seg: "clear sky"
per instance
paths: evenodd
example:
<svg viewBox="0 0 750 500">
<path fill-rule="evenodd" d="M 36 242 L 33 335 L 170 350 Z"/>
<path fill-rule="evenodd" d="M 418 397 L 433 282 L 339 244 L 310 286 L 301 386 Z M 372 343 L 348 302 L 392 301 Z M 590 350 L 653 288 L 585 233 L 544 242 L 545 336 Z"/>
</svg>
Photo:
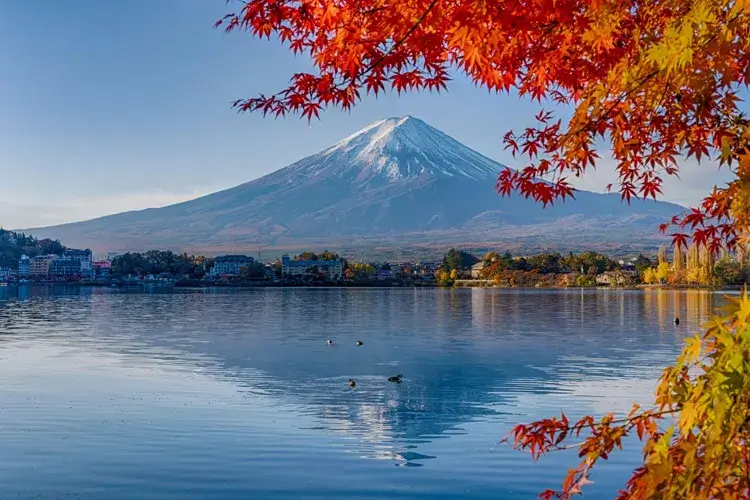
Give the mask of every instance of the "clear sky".
<svg viewBox="0 0 750 500">
<path fill-rule="evenodd" d="M 231 100 L 281 90 L 293 72 L 310 69 L 307 59 L 295 57 L 277 42 L 258 41 L 243 33 L 225 34 L 212 26 L 230 7 L 222 0 L 154 0 L 100 1 L 21 0 L 0 2 L 0 224 L 7 228 L 32 227 L 86 219 L 112 213 L 170 204 L 252 180 L 324 148 L 381 117 L 414 115 L 493 159 L 514 167 L 513 159 L 503 148 L 502 137 L 509 128 L 519 129 L 531 123 L 538 106 L 512 96 L 491 94 L 460 78 L 451 85 L 447 94 L 414 94 L 403 96 L 368 97 L 349 113 L 331 110 L 310 125 L 294 116 L 279 120 L 248 114 L 237 115 L 230 107 Z M 681 178 L 667 181 L 665 199 L 684 204 L 696 203 L 711 186 L 728 181 L 728 173 L 708 164 L 684 164 Z M 580 182 L 577 187 L 601 192 L 615 177 L 604 161 L 595 172 Z"/>
</svg>

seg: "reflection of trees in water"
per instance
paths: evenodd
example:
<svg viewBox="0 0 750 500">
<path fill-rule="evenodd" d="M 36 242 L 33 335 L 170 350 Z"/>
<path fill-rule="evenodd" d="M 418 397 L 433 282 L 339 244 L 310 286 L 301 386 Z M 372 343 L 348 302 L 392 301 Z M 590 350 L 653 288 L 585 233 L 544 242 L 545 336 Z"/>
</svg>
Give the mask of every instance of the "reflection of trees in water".
<svg viewBox="0 0 750 500">
<path fill-rule="evenodd" d="M 646 316 L 651 316 L 651 311 L 655 311 L 658 320 L 656 324 L 658 332 L 662 335 L 666 334 L 671 336 L 676 335 L 694 333 L 700 329 L 702 325 L 725 301 L 723 294 L 704 290 L 680 290 L 646 289 L 642 294 Z M 680 317 L 680 328 L 675 328 L 673 321 L 675 317 Z"/>
<path fill-rule="evenodd" d="M 87 347 L 149 359 L 166 359 L 191 371 L 198 364 L 203 371 L 294 405 L 296 411 L 315 417 L 327 432 L 356 438 L 345 446 L 364 456 L 414 462 L 421 458 L 414 447 L 460 431 L 467 422 L 496 416 L 495 407 L 522 393 L 546 394 L 561 389 L 566 381 L 591 376 L 609 379 L 632 376 L 633 365 L 666 363 L 677 348 L 671 334 L 681 335 L 671 322 L 676 310 L 688 327 L 706 318 L 718 296 L 698 291 L 606 291 L 566 290 L 552 293 L 522 290 L 387 290 L 301 289 L 195 291 L 172 294 L 144 295 L 71 287 L 53 300 L 21 300 L 4 290 L 6 301 L 0 294 L 0 326 L 16 332 L 32 329 L 40 334 L 65 336 L 65 341 L 82 343 L 81 333 L 96 333 L 86 337 Z M 405 384 L 389 384 L 385 378 L 399 372 L 405 374 Z M 357 390 L 349 390 L 345 382 L 352 375 L 358 382 Z M 352 346 L 357 337 L 366 341 L 362 349 Z M 649 336 L 649 332 L 672 333 L 666 337 Z M 327 337 L 334 337 L 334 348 L 324 345 Z M 57 293 L 44 288 L 41 297 Z M 642 356 L 644 349 L 654 355 L 647 359 Z"/>
</svg>

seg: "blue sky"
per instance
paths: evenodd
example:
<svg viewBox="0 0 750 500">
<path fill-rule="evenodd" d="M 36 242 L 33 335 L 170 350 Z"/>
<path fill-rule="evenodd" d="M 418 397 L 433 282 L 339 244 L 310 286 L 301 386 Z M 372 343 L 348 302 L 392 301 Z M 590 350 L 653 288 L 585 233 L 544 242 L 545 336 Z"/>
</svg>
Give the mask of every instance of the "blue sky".
<svg viewBox="0 0 750 500">
<path fill-rule="evenodd" d="M 127 210 L 167 205 L 251 180 L 324 148 L 379 118 L 409 114 L 420 118 L 489 157 L 513 166 L 513 159 L 503 148 L 501 138 L 508 129 L 519 129 L 531 123 L 538 106 L 507 95 L 491 94 L 462 79 L 453 82 L 448 93 L 368 97 L 350 113 L 331 110 L 310 125 L 294 117 L 277 120 L 249 114 L 237 115 L 229 106 L 234 99 L 282 89 L 293 72 L 311 68 L 304 57 L 295 57 L 276 42 L 258 41 L 243 33 L 227 35 L 211 26 L 230 8 L 221 0 L 129 0 L 125 2 L 36 0 L 0 2 L 0 174 L 1 178 L 0 222 L 5 228 L 32 227 L 86 219 Z M 684 164 L 681 180 L 667 180 L 664 199 L 684 204 L 696 203 L 713 183 L 723 184 L 729 177 L 714 166 Z M 605 161 L 597 170 L 578 183 L 579 188 L 600 191 L 615 177 Z"/>
</svg>

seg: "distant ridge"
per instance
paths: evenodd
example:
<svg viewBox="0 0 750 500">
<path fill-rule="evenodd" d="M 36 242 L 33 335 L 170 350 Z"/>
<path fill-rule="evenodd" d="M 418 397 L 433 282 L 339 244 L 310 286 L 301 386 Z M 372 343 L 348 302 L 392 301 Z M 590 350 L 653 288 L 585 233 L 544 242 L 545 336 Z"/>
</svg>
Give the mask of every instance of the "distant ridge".
<svg viewBox="0 0 750 500">
<path fill-rule="evenodd" d="M 654 244 L 663 238 L 657 232 L 657 225 L 685 209 L 672 203 L 637 200 L 629 205 L 621 203 L 618 195 L 577 191 L 576 198 L 545 209 L 529 200 L 516 196 L 501 199 L 494 191 L 495 178 L 503 165 L 478 153 L 417 118 L 406 116 L 381 119 L 323 150 L 258 179 L 193 200 L 160 208 L 128 212 L 75 223 L 32 229 L 37 236 L 59 238 L 71 245 L 102 250 L 141 250 L 151 248 L 235 250 L 245 248 L 297 248 L 352 245 L 449 245 L 462 242 L 577 242 L 578 247 L 594 243 L 631 244 L 635 243 Z"/>
</svg>

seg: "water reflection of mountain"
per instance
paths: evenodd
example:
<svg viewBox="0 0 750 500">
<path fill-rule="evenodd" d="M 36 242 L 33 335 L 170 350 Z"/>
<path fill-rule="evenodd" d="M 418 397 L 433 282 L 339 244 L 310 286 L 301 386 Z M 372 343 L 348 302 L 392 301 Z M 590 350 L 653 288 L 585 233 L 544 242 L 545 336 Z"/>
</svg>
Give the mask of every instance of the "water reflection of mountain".
<svg viewBox="0 0 750 500">
<path fill-rule="evenodd" d="M 587 377 L 616 378 L 633 377 L 634 366 L 639 370 L 661 367 L 676 351 L 675 338 L 694 330 L 716 302 L 719 296 L 701 292 L 596 292 L 576 290 L 555 292 L 480 290 L 326 289 L 213 290 L 149 295 L 77 288 L 58 291 L 5 288 L 0 294 L 0 332 L 18 337 L 40 336 L 66 345 L 127 355 L 135 359 L 159 359 L 185 369 L 233 380 L 241 392 L 268 394 L 285 406 L 320 421 L 320 431 L 356 438 L 347 446 L 364 457 L 397 459 L 413 465 L 430 456 L 417 453 L 418 445 L 465 431 L 461 427 L 477 419 L 492 418 L 505 402 L 521 393 L 546 393 L 559 390 L 561 382 Z M 398 372 L 406 375 L 404 384 L 389 384 L 385 378 Z M 679 330 L 671 323 L 675 312 L 683 319 Z M 351 377 L 358 381 L 357 390 L 350 390 L 345 382 Z M 362 348 L 353 345 L 358 338 L 364 341 Z"/>
</svg>

